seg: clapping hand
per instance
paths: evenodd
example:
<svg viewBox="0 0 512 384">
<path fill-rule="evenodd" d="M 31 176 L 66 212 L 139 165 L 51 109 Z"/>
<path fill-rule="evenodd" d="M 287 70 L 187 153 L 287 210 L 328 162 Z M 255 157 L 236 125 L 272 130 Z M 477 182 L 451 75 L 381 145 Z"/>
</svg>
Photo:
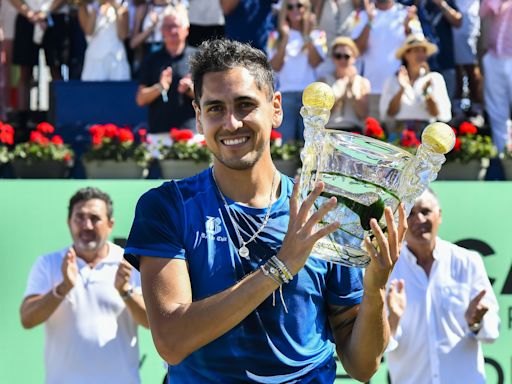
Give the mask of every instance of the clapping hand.
<svg viewBox="0 0 512 384">
<path fill-rule="evenodd" d="M 130 280 L 132 272 L 132 267 L 129 263 L 124 260 L 122 260 L 119 265 L 118 269 L 116 273 L 114 285 L 120 294 L 125 294 L 130 288 Z"/>
<path fill-rule="evenodd" d="M 61 270 L 63 278 L 63 288 L 66 292 L 66 293 L 74 287 L 76 283 L 78 274 L 78 269 L 76 252 L 73 247 L 70 247 L 63 259 L 61 266 Z"/>
<path fill-rule="evenodd" d="M 489 309 L 489 307 L 481 302 L 487 291 L 483 290 L 477 294 L 470 302 L 468 307 L 465 313 L 465 319 L 468 325 L 472 326 L 470 325 L 481 323 L 482 319 Z"/>
<path fill-rule="evenodd" d="M 170 66 L 166 68 L 165 68 L 161 73 L 159 82 L 163 90 L 167 92 L 169 89 L 172 83 L 172 76 L 173 72 L 171 67 Z"/>
<path fill-rule="evenodd" d="M 397 74 L 398 82 L 401 88 L 404 89 L 410 86 L 410 81 L 408 72 L 405 66 L 401 66 Z"/>
</svg>

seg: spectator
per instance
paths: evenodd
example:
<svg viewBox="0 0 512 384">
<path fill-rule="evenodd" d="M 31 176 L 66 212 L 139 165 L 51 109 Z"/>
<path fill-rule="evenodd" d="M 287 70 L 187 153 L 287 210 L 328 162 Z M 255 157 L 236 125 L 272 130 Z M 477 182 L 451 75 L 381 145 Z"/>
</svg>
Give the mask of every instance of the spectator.
<svg viewBox="0 0 512 384">
<path fill-rule="evenodd" d="M 308 213 L 324 186 L 320 182 L 302 205 L 298 208 L 298 184 L 294 187 L 291 179 L 277 172 L 272 162 L 269 143 L 272 129 L 279 126 L 282 116 L 280 93 L 275 91 L 272 70 L 263 52 L 238 42 L 218 40 L 202 45 L 191 61 L 196 94 L 195 103 L 199 131 L 205 135 L 206 142 L 213 154 L 213 167 L 191 178 L 167 183 L 144 194 L 139 201 L 124 256 L 140 269 L 153 339 L 160 354 L 171 366 L 169 373 L 171 383 L 209 383 L 286 382 L 331 383 L 335 380 L 334 340 L 346 371 L 358 380 L 367 382 L 377 369 L 387 342 L 388 328 L 384 306 L 386 281 L 398 255 L 405 224 L 405 210 L 400 209 L 400 226 L 396 228 L 390 208 L 385 208 L 389 242 L 373 218 L 371 225 L 380 246 L 381 254 L 371 245 L 368 249 L 373 258 L 363 278 L 361 269 L 345 267 L 309 256 L 316 241 L 336 229 L 337 224 L 327 226 L 318 232 L 312 228 L 336 204 L 333 198 L 309 218 Z M 279 288 L 280 304 L 271 299 Z"/>
<path fill-rule="evenodd" d="M 437 45 L 438 49 L 437 54 L 431 56 L 429 60 L 429 65 L 432 71 L 439 72 L 444 78 L 450 100 L 454 100 L 455 96 L 456 82 L 455 57 L 454 53 L 453 32 L 453 28 L 459 28 L 462 24 L 462 16 L 457 7 L 454 0 L 416 0 L 416 5 L 418 10 L 418 14 L 425 37 L 431 42 Z"/>
<path fill-rule="evenodd" d="M 147 327 L 148 323 L 140 288 L 140 276 L 122 258 L 122 248 L 108 241 L 114 222 L 112 215 L 112 201 L 107 194 L 95 188 L 88 187 L 78 190 L 70 200 L 68 211 L 68 225 L 73 241 L 71 246 L 38 258 L 30 273 L 24 298 L 20 309 L 21 321 L 24 328 L 31 328 L 45 322 L 45 352 L 46 384 L 63 383 L 87 384 L 92 383 L 139 383 L 138 362 L 137 324 Z"/>
<path fill-rule="evenodd" d="M 217 38 L 221 38 L 225 36 L 225 23 L 222 8 L 219 0 L 191 0 L 189 3 L 189 8 L 190 30 L 188 38 L 188 44 L 194 47 L 197 47 L 204 41 Z"/>
<path fill-rule="evenodd" d="M 400 133 L 403 129 L 414 130 L 417 134 L 421 133 L 424 127 L 429 123 L 437 120 L 447 122 L 451 119 L 451 106 L 443 77 L 438 72 L 430 72 L 427 59 L 437 52 L 437 46 L 427 41 L 423 35 L 409 35 L 404 44 L 396 52 L 396 57 L 402 61 L 403 65 L 396 75 L 389 77 L 384 84 L 382 96 L 380 100 L 380 115 L 382 120 L 395 119 Z"/>
<path fill-rule="evenodd" d="M 484 359 L 480 343 L 496 341 L 499 331 L 498 304 L 481 258 L 477 253 L 464 249 L 437 237 L 442 218 L 438 198 L 428 189 L 417 199 L 408 219 L 409 230 L 399 259 L 392 273 L 387 300 L 391 333 L 394 339 L 390 342 L 387 361 L 392 383 L 399 384 L 463 383 L 480 384 L 485 383 Z"/>
<path fill-rule="evenodd" d="M 85 81 L 97 81 L 114 80 L 121 81 L 130 79 L 130 70 L 123 41 L 128 37 L 129 28 L 128 9 L 124 6 L 118 4 L 116 0 L 100 0 L 100 2 L 94 5 L 81 2 L 79 8 L 79 18 L 80 24 L 86 36 L 87 42 L 87 48 L 85 52 L 83 71 L 81 77 Z"/>
<path fill-rule="evenodd" d="M 353 29 L 356 23 L 356 12 L 360 7 L 360 0 L 318 0 L 313 2 L 313 7 L 316 19 L 318 22 L 318 28 L 326 33 L 327 46 L 331 47 L 335 38 L 339 36 L 345 36 L 350 37 Z M 317 73 L 319 77 L 327 76 L 334 72 L 335 66 L 333 61 L 328 58 L 321 63 L 317 68 Z M 333 53 L 329 52 L 329 57 Z"/>
<path fill-rule="evenodd" d="M 149 139 L 154 142 L 158 140 L 168 140 L 170 127 L 195 129 L 195 116 L 192 104 L 192 100 L 194 96 L 193 87 L 189 72 L 188 63 L 190 55 L 195 51 L 186 44 L 189 27 L 187 11 L 181 4 L 175 7 L 169 5 L 164 12 L 162 26 L 162 33 L 164 44 L 162 49 L 149 55 L 145 60 L 141 68 L 140 85 L 137 92 L 136 101 L 139 106 L 148 105 Z"/>
<path fill-rule="evenodd" d="M 15 31 L 13 49 L 13 63 L 20 66 L 20 75 L 18 93 L 18 106 L 21 111 L 29 111 L 30 91 L 33 81 L 33 67 L 39 64 L 39 48 L 44 48 L 46 63 L 50 69 L 52 80 L 62 80 L 61 66 L 67 63 L 67 48 L 69 36 L 68 25 L 66 20 L 68 8 L 62 0 L 10 0 L 18 12 L 15 24 Z"/>
<path fill-rule="evenodd" d="M 478 116 L 483 114 L 481 93 L 482 91 L 482 84 L 481 73 L 478 62 L 477 53 L 477 41 L 480 35 L 480 19 L 479 14 L 480 0 L 456 0 L 456 4 L 462 16 L 462 23 L 460 28 L 453 28 L 453 41 L 456 69 L 456 93 L 453 102 L 453 108 L 456 114 L 462 114 L 461 100 L 463 96 L 463 77 L 467 76 L 471 113 Z"/>
<path fill-rule="evenodd" d="M 266 48 L 270 32 L 273 28 L 272 21 L 272 0 L 220 0 L 225 19 L 225 23 L 226 37 L 232 40 L 248 43 L 257 48 L 263 50 Z"/>
<path fill-rule="evenodd" d="M 16 10 L 9 0 L 0 0 L 0 24 L 3 34 L 2 48 L 1 52 L 2 58 L 2 72 L 1 76 L 3 77 L 3 88 L 1 98 L 4 100 L 3 105 L 3 110 L 4 114 L 13 108 L 11 96 L 12 86 L 11 82 L 12 80 L 12 68 L 13 40 L 14 36 L 16 15 L 17 11 Z"/>
<path fill-rule="evenodd" d="M 164 11 L 169 5 L 169 0 L 152 0 L 138 4 L 136 8 L 133 34 L 130 40 L 130 48 L 135 49 L 142 45 L 143 47 L 143 56 L 147 56 L 149 54 L 160 50 L 163 46 L 162 29 L 162 23 Z"/>
<path fill-rule="evenodd" d="M 481 5 L 480 16 L 489 19 L 490 30 L 488 35 L 487 50 L 483 58 L 484 80 L 484 100 L 489 117 L 493 140 L 498 150 L 503 152 L 507 143 L 511 138 L 512 132 L 508 132 L 507 122 L 510 118 L 510 113 L 512 106 L 512 0 L 484 0 Z"/>
<path fill-rule="evenodd" d="M 310 83 L 316 80 L 315 68 L 325 59 L 326 47 L 325 33 L 314 29 L 314 15 L 311 11 L 311 6 L 309 0 L 283 0 L 279 14 L 278 29 L 272 32 L 269 39 L 269 57 L 271 66 L 277 74 L 278 88 L 282 94 L 283 121 L 280 129 L 282 134 L 283 141 L 290 141 L 303 140 L 303 133 L 304 127 L 300 111 L 302 104 L 302 91 Z"/>
<path fill-rule="evenodd" d="M 400 66 L 400 61 L 396 58 L 394 53 L 404 42 L 409 33 L 421 33 L 421 28 L 416 18 L 416 7 L 407 8 L 390 0 L 379 0 L 374 4 L 365 0 L 365 10 L 360 15 L 360 21 L 353 30 L 352 36 L 361 54 L 361 75 L 369 80 L 371 85 L 371 93 L 369 97 L 369 115 L 379 119 L 379 102 L 382 91 L 383 84 L 386 78 L 396 73 Z"/>
<path fill-rule="evenodd" d="M 331 50 L 335 66 L 335 72 L 321 79 L 333 88 L 336 100 L 332 109 L 330 119 L 326 127 L 333 129 L 339 129 L 362 132 L 365 125 L 365 120 L 368 115 L 368 96 L 371 90 L 371 86 L 368 80 L 357 74 L 355 63 L 359 53 L 356 45 L 349 37 L 339 37 L 334 40 Z"/>
</svg>

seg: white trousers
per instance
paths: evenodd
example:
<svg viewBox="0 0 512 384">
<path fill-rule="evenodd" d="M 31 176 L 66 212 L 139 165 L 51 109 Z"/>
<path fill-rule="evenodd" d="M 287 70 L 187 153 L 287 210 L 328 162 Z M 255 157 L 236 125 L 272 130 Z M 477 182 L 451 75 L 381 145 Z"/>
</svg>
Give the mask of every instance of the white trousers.
<svg viewBox="0 0 512 384">
<path fill-rule="evenodd" d="M 484 84 L 484 98 L 487 111 L 489 117 L 493 140 L 499 152 L 503 152 L 509 139 L 509 136 L 507 120 L 509 120 L 512 106 L 512 57 L 499 58 L 495 56 L 489 51 L 483 56 Z"/>
</svg>

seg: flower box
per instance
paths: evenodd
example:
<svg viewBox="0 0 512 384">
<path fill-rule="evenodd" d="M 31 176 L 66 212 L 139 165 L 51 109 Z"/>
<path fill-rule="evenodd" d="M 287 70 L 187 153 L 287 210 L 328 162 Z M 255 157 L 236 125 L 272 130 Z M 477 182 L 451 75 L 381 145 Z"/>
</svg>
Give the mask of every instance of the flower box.
<svg viewBox="0 0 512 384">
<path fill-rule="evenodd" d="M 512 158 L 508 157 L 506 157 L 501 159 L 501 162 L 504 174 L 505 180 L 512 180 Z"/>
<path fill-rule="evenodd" d="M 205 169 L 209 167 L 209 162 L 205 161 L 197 162 L 193 160 L 182 160 L 169 159 L 165 160 L 159 160 L 159 163 L 161 170 L 162 177 L 165 179 L 180 179 L 192 176 L 201 172 Z"/>
<path fill-rule="evenodd" d="M 147 177 L 147 168 L 141 166 L 134 160 L 128 160 L 119 162 L 114 160 L 91 160 L 87 161 L 82 161 L 86 172 L 87 179 L 141 179 Z"/>
<path fill-rule="evenodd" d="M 13 160 L 11 164 L 14 175 L 17 178 L 42 179 L 59 179 L 68 177 L 69 171 L 68 163 L 66 161 L 52 160 L 41 160 L 33 161 L 25 159 L 18 159 Z"/>
<path fill-rule="evenodd" d="M 441 167 L 436 180 L 452 180 L 456 181 L 469 180 L 484 180 L 490 161 L 486 157 L 481 159 L 475 159 L 464 163 L 459 160 L 448 161 Z"/>
</svg>

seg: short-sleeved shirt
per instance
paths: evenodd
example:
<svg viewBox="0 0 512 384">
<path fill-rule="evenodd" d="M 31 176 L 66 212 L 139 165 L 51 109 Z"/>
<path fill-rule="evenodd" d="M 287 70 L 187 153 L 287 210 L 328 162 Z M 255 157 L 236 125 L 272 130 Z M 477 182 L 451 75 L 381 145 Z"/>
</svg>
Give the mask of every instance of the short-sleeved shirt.
<svg viewBox="0 0 512 384">
<path fill-rule="evenodd" d="M 240 323 L 225 334 L 194 352 L 179 364 L 170 368 L 171 382 L 176 383 L 218 382 L 227 383 L 243 383 L 250 382 L 275 383 L 314 378 L 315 382 L 333 382 L 336 368 L 333 359 L 334 346 L 327 316 L 327 304 L 350 306 L 360 303 L 362 295 L 362 273 L 360 269 L 344 267 L 311 256 L 303 268 L 290 283 L 283 285 L 282 294 L 287 313 L 277 290 L 275 294 L 275 304 L 271 295 Z M 279 251 L 289 222 L 289 201 L 293 186 L 292 179 L 281 175 L 281 192 L 279 198 L 271 205 L 270 220 L 253 242 L 249 242 L 250 260 L 242 259 L 237 252 L 239 245 L 237 235 L 212 176 L 212 170 L 208 169 L 194 177 L 177 181 L 170 181 L 144 194 L 138 202 L 135 217 L 125 251 L 125 258 L 137 267 L 140 255 L 187 260 L 194 302 L 228 289 Z M 240 233 L 245 241 L 260 227 L 267 210 L 240 205 L 226 198 L 232 217 L 240 227 Z"/>
<path fill-rule="evenodd" d="M 159 82 L 161 73 L 166 68 L 170 66 L 172 69 L 172 82 L 168 94 L 168 101 L 164 102 L 160 96 L 155 99 L 148 107 L 148 127 L 149 133 L 167 133 L 172 128 L 186 128 L 195 130 L 195 114 L 192 104 L 192 99 L 186 95 L 177 92 L 180 79 L 190 73 L 189 64 L 189 58 L 195 51 L 193 47 L 186 46 L 183 52 L 177 56 L 171 56 L 164 47 L 160 50 L 149 55 L 145 60 L 141 68 L 140 80 L 140 84 L 146 86 L 151 86 Z"/>
<path fill-rule="evenodd" d="M 45 323 L 45 384 L 74 383 L 78 384 L 99 383 L 112 383 L 135 384 L 140 383 L 138 367 L 139 361 L 137 326 L 124 302 L 115 288 L 114 283 L 117 270 L 123 256 L 123 249 L 110 242 L 108 256 L 91 269 L 83 259 L 77 257 L 78 273 L 76 284 Z M 24 296 L 47 294 L 52 288 L 62 282 L 61 264 L 69 248 L 67 247 L 58 251 L 39 257 L 31 269 Z M 136 291 L 141 292 L 139 272 L 133 271 L 130 282 Z"/>
</svg>

